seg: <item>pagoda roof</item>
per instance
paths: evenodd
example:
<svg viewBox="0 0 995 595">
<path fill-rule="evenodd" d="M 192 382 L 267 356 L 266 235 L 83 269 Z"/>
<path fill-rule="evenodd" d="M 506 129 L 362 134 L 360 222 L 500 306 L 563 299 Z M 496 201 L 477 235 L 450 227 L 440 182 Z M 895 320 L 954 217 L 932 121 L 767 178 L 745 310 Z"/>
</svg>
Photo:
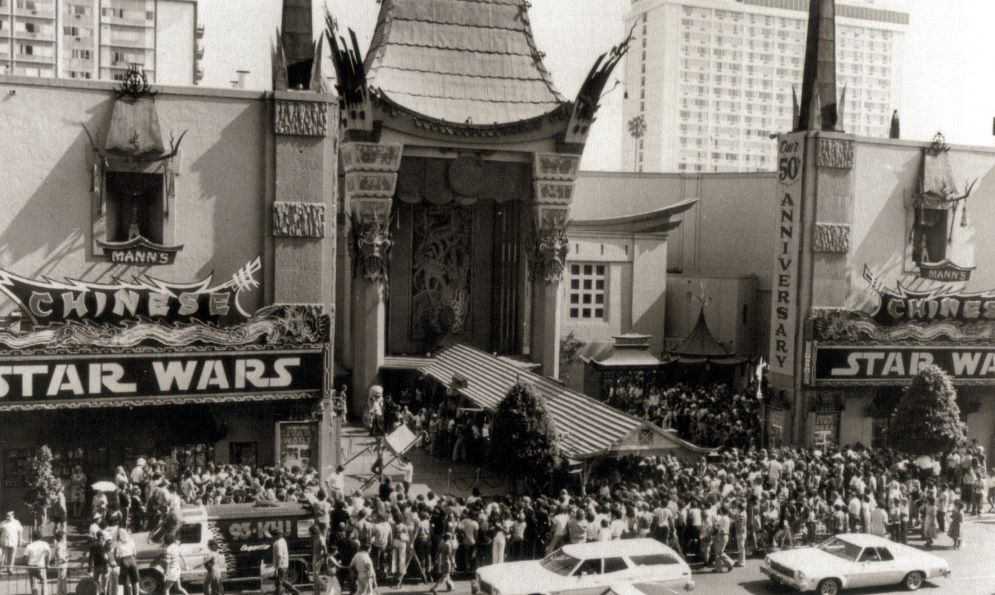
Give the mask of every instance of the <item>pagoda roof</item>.
<svg viewBox="0 0 995 595">
<path fill-rule="evenodd" d="M 657 367 L 663 362 L 650 353 L 650 336 L 634 333 L 630 333 L 614 337 L 611 348 L 595 354 L 590 359 L 595 365 L 606 368 L 620 368 Z"/>
<path fill-rule="evenodd" d="M 532 120 L 561 109 L 568 103 L 555 88 L 534 42 L 525 0 L 382 0 L 377 26 L 364 64 L 370 89 L 397 106 L 436 121 L 488 126 Z"/>
<path fill-rule="evenodd" d="M 705 317 L 703 307 L 699 312 L 698 320 L 689 335 L 674 349 L 669 351 L 669 355 L 681 358 L 700 358 L 705 360 L 714 359 L 727 359 L 735 356 L 724 348 L 714 337 L 709 329 Z"/>
</svg>

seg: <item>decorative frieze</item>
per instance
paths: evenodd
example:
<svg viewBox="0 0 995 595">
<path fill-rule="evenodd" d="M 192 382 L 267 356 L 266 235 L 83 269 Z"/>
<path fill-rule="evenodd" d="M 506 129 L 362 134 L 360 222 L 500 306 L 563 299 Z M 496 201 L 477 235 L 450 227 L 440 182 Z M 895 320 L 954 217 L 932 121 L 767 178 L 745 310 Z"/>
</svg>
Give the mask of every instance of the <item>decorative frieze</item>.
<svg viewBox="0 0 995 595">
<path fill-rule="evenodd" d="M 562 280 L 569 251 L 569 242 L 566 231 L 567 223 L 567 210 L 560 208 L 540 208 L 535 210 L 536 225 L 532 248 L 533 269 L 535 274 L 542 277 L 547 283 L 554 284 Z"/>
<path fill-rule="evenodd" d="M 817 163 L 819 167 L 842 169 L 851 169 L 853 166 L 854 152 L 852 141 L 843 139 L 827 138 L 821 138 L 818 140 Z"/>
<path fill-rule="evenodd" d="M 552 180 L 571 181 L 575 179 L 579 169 L 580 157 L 575 155 L 568 155 L 552 153 L 536 153 L 534 156 L 534 178 L 541 180 Z"/>
<path fill-rule="evenodd" d="M 273 208 L 273 236 L 278 237 L 315 238 L 323 238 L 325 234 L 325 205 L 321 203 L 283 202 L 275 202 Z"/>
<path fill-rule="evenodd" d="M 827 223 L 816 223 L 813 247 L 813 252 L 832 253 L 838 253 L 845 254 L 849 252 L 851 243 L 851 228 L 849 224 Z"/>
<path fill-rule="evenodd" d="M 327 115 L 328 105 L 321 102 L 276 100 L 275 133 L 285 135 L 312 136 L 321 137 L 327 135 Z"/>
<path fill-rule="evenodd" d="M 367 197 L 392 198 L 395 192 L 398 173 L 370 172 L 361 171 L 345 173 L 345 189 L 350 198 Z"/>
<path fill-rule="evenodd" d="M 378 172 L 397 172 L 400 166 L 402 154 L 402 146 L 395 144 L 379 144 L 371 143 L 351 142 L 342 144 L 340 155 L 345 173 L 357 171 Z"/>
<path fill-rule="evenodd" d="M 539 180 L 535 182 L 535 201 L 540 204 L 547 205 L 560 205 L 565 206 L 569 205 L 572 199 L 572 193 L 574 185 L 573 181 L 551 181 Z"/>
</svg>

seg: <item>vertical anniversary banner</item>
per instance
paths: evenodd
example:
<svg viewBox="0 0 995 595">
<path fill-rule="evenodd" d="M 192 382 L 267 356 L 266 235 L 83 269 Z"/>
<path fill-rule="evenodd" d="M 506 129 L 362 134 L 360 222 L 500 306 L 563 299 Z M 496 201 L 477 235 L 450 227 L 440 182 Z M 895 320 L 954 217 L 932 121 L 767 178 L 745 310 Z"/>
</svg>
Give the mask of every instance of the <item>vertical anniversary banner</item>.
<svg viewBox="0 0 995 595">
<path fill-rule="evenodd" d="M 769 369 L 771 373 L 793 377 L 795 343 L 798 320 L 797 296 L 798 292 L 802 222 L 801 217 L 801 204 L 803 189 L 802 179 L 805 145 L 805 132 L 780 135 L 778 155 L 777 219 L 774 231 L 776 240 L 774 276 L 772 280 L 770 356 Z"/>
</svg>

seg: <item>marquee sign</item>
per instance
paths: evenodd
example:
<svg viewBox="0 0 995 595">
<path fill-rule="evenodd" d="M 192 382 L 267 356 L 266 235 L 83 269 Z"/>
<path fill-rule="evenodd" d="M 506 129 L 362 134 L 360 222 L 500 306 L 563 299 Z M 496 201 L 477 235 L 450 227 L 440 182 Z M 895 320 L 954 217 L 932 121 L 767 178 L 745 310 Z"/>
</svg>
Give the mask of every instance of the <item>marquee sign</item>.
<svg viewBox="0 0 995 595">
<path fill-rule="evenodd" d="M 782 135 L 779 146 L 778 201 L 779 206 L 776 230 L 777 246 L 775 261 L 775 284 L 772 301 L 769 372 L 792 377 L 794 371 L 794 358 L 798 319 L 797 295 L 798 291 L 801 242 L 802 169 L 804 153 L 805 133 Z"/>
<path fill-rule="evenodd" d="M 862 346 L 858 345 L 838 346 L 826 346 L 818 345 L 816 350 L 813 374 L 814 384 L 893 384 L 897 382 L 911 380 L 926 364 L 934 364 L 942 368 L 957 382 L 995 384 L 995 346 Z"/>
<path fill-rule="evenodd" d="M 180 284 L 162 281 L 146 276 L 137 276 L 131 283 L 119 281 L 107 284 L 68 279 L 63 282 L 46 279 L 39 281 L 25 278 L 0 269 L 0 291 L 16 303 L 35 324 L 43 327 L 55 323 L 74 322 L 118 323 L 130 320 L 154 320 L 160 322 L 215 322 L 221 319 L 246 320 L 249 316 L 238 302 L 239 292 L 259 286 L 253 275 L 261 268 L 260 258 L 256 258 L 234 274 L 230 280 L 213 286 L 211 275 L 197 282 Z"/>
<path fill-rule="evenodd" d="M 320 349 L 304 350 L 213 351 L 196 353 L 110 354 L 63 357 L 48 355 L 26 356 L 5 358 L 0 365 L 0 405 L 30 401 L 94 399 L 112 397 L 156 398 L 163 399 L 195 395 L 242 395 L 258 393 L 305 392 L 321 393 L 323 377 L 323 355 Z"/>
<path fill-rule="evenodd" d="M 895 290 L 885 288 L 881 282 L 877 280 L 866 265 L 862 276 L 880 296 L 880 308 L 871 318 L 883 325 L 894 325 L 914 321 L 962 321 L 995 320 L 995 291 L 970 293 L 961 292 L 949 286 L 945 286 L 927 291 L 914 291 L 906 288 L 899 281 Z"/>
</svg>

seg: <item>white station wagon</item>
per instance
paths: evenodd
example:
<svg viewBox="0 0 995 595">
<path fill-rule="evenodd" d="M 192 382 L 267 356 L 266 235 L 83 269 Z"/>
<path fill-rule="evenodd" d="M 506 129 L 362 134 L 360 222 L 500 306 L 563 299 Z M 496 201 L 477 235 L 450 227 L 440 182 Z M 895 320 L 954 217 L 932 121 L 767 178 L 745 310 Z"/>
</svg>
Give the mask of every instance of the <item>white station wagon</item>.
<svg viewBox="0 0 995 595">
<path fill-rule="evenodd" d="M 916 590 L 928 579 L 948 576 L 951 572 L 948 563 L 942 558 L 884 538 L 866 534 L 842 534 L 831 538 L 816 547 L 800 548 L 769 554 L 759 570 L 773 581 L 803 591 L 816 591 L 821 595 L 836 595 L 841 589 L 858 588 L 899 584 L 910 590 Z"/>
<path fill-rule="evenodd" d="M 695 587 L 689 566 L 674 550 L 653 539 L 641 538 L 566 545 L 539 560 L 506 563 L 482 567 L 477 570 L 477 586 L 483 595 L 602 595 L 624 585 L 647 584 L 690 591 Z"/>
</svg>

